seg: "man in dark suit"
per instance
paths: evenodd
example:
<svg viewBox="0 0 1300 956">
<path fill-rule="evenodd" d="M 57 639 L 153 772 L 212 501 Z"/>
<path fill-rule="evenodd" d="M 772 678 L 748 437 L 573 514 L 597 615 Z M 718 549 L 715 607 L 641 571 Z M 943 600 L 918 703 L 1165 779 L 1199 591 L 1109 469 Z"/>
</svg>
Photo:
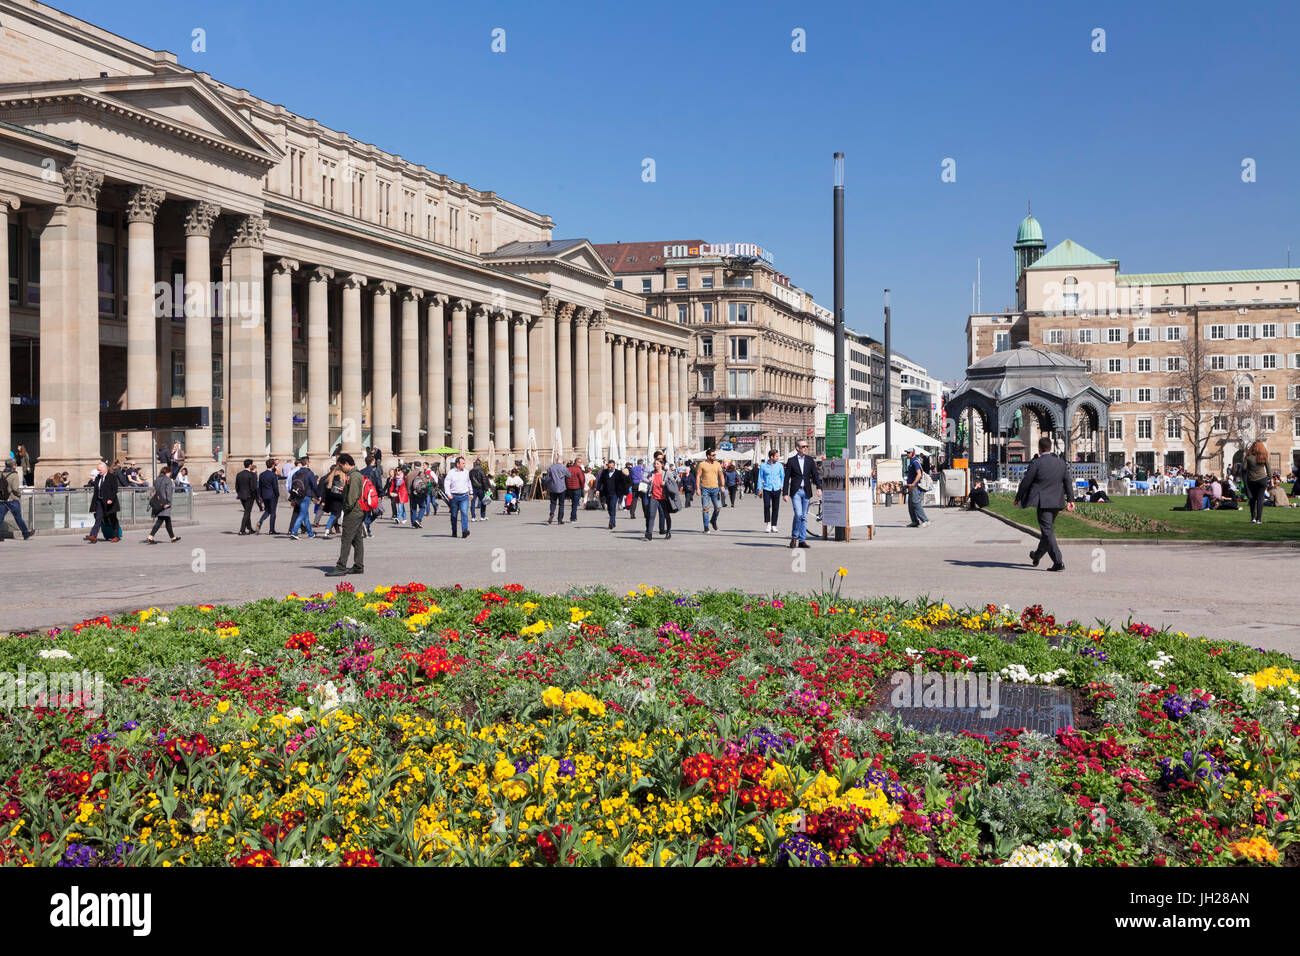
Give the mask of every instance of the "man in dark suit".
<svg viewBox="0 0 1300 956">
<path fill-rule="evenodd" d="M 116 516 L 119 509 L 118 494 L 119 485 L 117 476 L 102 460 L 96 467 L 96 473 L 92 479 L 95 520 L 90 533 L 84 539 L 96 544 L 101 526 L 106 540 L 114 542 L 120 541 L 121 529 Z"/>
<path fill-rule="evenodd" d="M 243 507 L 243 519 L 239 531 L 240 535 L 256 533 L 251 523 L 251 510 L 258 500 L 257 476 L 253 459 L 244 459 L 244 469 L 236 475 L 236 494 Z"/>
<path fill-rule="evenodd" d="M 608 526 L 611 531 L 615 530 L 616 522 L 616 513 L 619 505 L 626 497 L 629 486 L 629 477 L 618 469 L 614 460 L 610 459 L 606 466 L 597 479 L 596 488 L 597 495 L 607 508 L 609 516 L 609 522 Z"/>
<path fill-rule="evenodd" d="M 795 453 L 787 461 L 785 467 L 785 485 L 783 499 L 792 503 L 793 518 L 790 548 L 810 548 L 806 541 L 807 513 L 815 487 L 816 495 L 820 498 L 822 485 L 816 462 L 808 453 L 808 444 L 806 440 L 798 440 Z"/>
<path fill-rule="evenodd" d="M 1015 501 L 1022 508 L 1035 507 L 1041 534 L 1039 545 L 1030 553 L 1031 562 L 1036 567 L 1044 553 L 1049 553 L 1054 563 L 1049 570 L 1064 571 L 1063 558 L 1054 533 L 1054 522 L 1059 511 L 1064 508 L 1070 512 L 1074 510 L 1067 464 L 1063 459 L 1052 453 L 1052 438 L 1044 435 L 1038 440 L 1039 454 L 1030 464 L 1018 488 Z"/>
<path fill-rule="evenodd" d="M 258 479 L 258 492 L 262 503 L 263 513 L 258 522 L 256 530 L 258 531 L 269 516 L 270 522 L 270 534 L 277 534 L 275 527 L 279 496 L 279 484 L 281 477 L 277 469 L 278 462 L 274 459 L 267 459 L 266 467 Z"/>
</svg>

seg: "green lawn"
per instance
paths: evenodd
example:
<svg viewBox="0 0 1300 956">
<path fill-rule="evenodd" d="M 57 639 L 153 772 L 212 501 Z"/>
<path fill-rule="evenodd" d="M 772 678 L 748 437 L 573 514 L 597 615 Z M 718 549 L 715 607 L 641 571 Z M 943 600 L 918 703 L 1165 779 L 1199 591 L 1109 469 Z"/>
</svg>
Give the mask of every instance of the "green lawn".
<svg viewBox="0 0 1300 956">
<path fill-rule="evenodd" d="M 1189 512 L 1173 509 L 1182 507 L 1185 496 L 1115 496 L 1110 503 L 1086 506 L 1089 513 L 1101 516 L 1105 526 L 1099 526 L 1062 511 L 1054 527 L 1059 538 L 1127 538 L 1218 541 L 1237 540 L 1273 542 L 1300 541 L 1300 508 L 1265 507 L 1263 525 L 1251 525 L 1247 507 L 1234 511 L 1215 511 Z M 1015 507 L 1011 495 L 991 495 L 990 510 L 1032 527 L 1037 527 L 1034 511 Z M 1125 528 L 1123 522 L 1136 520 L 1159 521 L 1165 526 L 1157 529 L 1147 524 L 1144 530 Z M 1104 521 L 1108 514 L 1116 520 Z"/>
</svg>

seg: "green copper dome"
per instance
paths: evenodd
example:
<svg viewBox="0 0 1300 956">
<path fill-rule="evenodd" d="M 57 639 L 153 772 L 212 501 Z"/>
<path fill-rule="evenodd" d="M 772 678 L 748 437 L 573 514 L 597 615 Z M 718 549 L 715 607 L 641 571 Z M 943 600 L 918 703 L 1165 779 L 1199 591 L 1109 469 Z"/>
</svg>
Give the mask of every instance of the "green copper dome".
<svg viewBox="0 0 1300 956">
<path fill-rule="evenodd" d="M 1043 245 L 1044 241 L 1040 223 L 1031 215 L 1027 215 L 1021 222 L 1016 242 L 1017 245 L 1026 244 Z"/>
</svg>

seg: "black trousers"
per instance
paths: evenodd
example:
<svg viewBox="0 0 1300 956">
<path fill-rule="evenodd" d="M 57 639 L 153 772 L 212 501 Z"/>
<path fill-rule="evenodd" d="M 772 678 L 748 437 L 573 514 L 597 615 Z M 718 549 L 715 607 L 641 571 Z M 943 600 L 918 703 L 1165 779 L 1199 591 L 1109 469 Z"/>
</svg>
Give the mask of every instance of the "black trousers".
<svg viewBox="0 0 1300 956">
<path fill-rule="evenodd" d="M 250 497 L 242 500 L 243 512 L 243 517 L 240 528 L 240 533 L 251 533 L 253 530 L 251 519 L 251 511 L 255 503 L 256 499 Z"/>
<path fill-rule="evenodd" d="M 347 570 L 349 553 L 354 550 L 352 569 L 358 572 L 364 570 L 364 519 L 367 514 L 359 509 L 344 514 L 342 521 L 342 531 L 340 537 L 340 554 L 335 567 L 339 570 Z"/>
<path fill-rule="evenodd" d="M 781 491 L 765 490 L 763 492 L 764 516 L 764 523 L 770 525 L 777 525 L 781 498 Z"/>
<path fill-rule="evenodd" d="M 1265 480 L 1259 481 L 1248 481 L 1247 485 L 1250 498 L 1250 510 L 1252 520 L 1262 520 L 1264 506 L 1264 502 L 1267 496 L 1269 482 Z"/>
<path fill-rule="evenodd" d="M 1044 553 L 1048 554 L 1051 558 L 1054 566 L 1063 565 L 1063 558 L 1054 533 L 1054 523 L 1060 509 L 1039 507 L 1036 511 L 1041 534 L 1040 542 L 1033 552 L 1035 558 L 1041 558 Z"/>
<path fill-rule="evenodd" d="M 278 497 L 276 498 L 263 498 L 263 513 L 258 522 L 258 528 L 260 528 L 263 522 L 270 518 L 270 533 L 275 535 L 276 531 L 275 525 L 278 507 Z"/>
<path fill-rule="evenodd" d="M 175 537 L 173 529 L 171 516 L 168 512 L 157 516 L 149 536 L 152 537 L 156 535 L 160 527 L 165 526 L 170 539 Z"/>
</svg>

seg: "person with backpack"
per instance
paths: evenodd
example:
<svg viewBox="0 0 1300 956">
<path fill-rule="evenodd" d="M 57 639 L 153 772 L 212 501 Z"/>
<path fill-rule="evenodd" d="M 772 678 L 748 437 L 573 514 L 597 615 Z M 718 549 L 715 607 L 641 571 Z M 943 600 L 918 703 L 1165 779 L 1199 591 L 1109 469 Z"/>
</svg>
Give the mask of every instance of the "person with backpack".
<svg viewBox="0 0 1300 956">
<path fill-rule="evenodd" d="M 325 530 L 326 536 L 338 536 L 341 532 L 341 521 L 343 508 L 346 479 L 341 469 L 335 464 L 331 468 L 324 481 L 321 495 L 323 504 L 328 517 Z"/>
<path fill-rule="evenodd" d="M 155 537 L 160 527 L 165 526 L 171 542 L 175 543 L 182 539 L 174 533 L 171 514 L 174 492 L 174 481 L 168 472 L 162 471 L 153 480 L 153 491 L 149 503 L 151 513 L 155 520 L 152 529 L 146 538 L 142 539 L 145 544 L 157 544 Z"/>
<path fill-rule="evenodd" d="M 342 527 L 339 556 L 334 568 L 326 572 L 326 576 L 339 576 L 364 573 L 364 520 L 367 514 L 378 507 L 378 494 L 372 481 L 357 470 L 352 455 L 342 452 L 336 460 L 344 479 Z M 349 552 L 354 552 L 352 566 L 348 566 Z"/>
<path fill-rule="evenodd" d="M 470 469 L 469 474 L 473 497 L 470 507 L 471 521 L 488 521 L 486 500 L 491 491 L 490 482 L 484 464 L 481 459 L 476 459 L 474 466 Z M 478 516 L 474 516 L 477 510 Z"/>
<path fill-rule="evenodd" d="M 421 529 L 420 522 L 427 512 L 429 486 L 423 463 L 418 461 L 415 466 L 410 470 L 408 483 L 411 509 L 411 526 L 415 529 Z"/>
<path fill-rule="evenodd" d="M 389 495 L 393 505 L 392 510 L 394 524 L 399 525 L 407 521 L 407 507 L 409 503 L 409 492 L 406 481 L 406 473 L 403 467 L 395 466 L 391 471 L 388 483 Z"/>
<path fill-rule="evenodd" d="M 904 453 L 907 463 L 905 479 L 908 492 L 908 507 L 910 522 L 909 527 L 924 527 L 930 524 L 923 505 L 924 494 L 930 489 L 930 478 L 924 467 L 923 461 L 914 448 L 908 448 Z"/>
<path fill-rule="evenodd" d="M 20 492 L 22 477 L 12 458 L 5 462 L 3 473 L 0 477 L 0 526 L 2 526 L 6 516 L 11 514 L 25 541 L 29 539 L 35 534 L 34 530 L 29 530 L 22 518 Z"/>
<path fill-rule="evenodd" d="M 320 495 L 319 483 L 316 476 L 305 459 L 299 459 L 297 468 L 293 472 L 290 480 L 289 497 L 294 516 L 290 523 L 289 536 L 296 541 L 298 528 L 305 530 L 309 538 L 314 538 L 315 534 L 310 518 L 311 505 Z"/>
</svg>

